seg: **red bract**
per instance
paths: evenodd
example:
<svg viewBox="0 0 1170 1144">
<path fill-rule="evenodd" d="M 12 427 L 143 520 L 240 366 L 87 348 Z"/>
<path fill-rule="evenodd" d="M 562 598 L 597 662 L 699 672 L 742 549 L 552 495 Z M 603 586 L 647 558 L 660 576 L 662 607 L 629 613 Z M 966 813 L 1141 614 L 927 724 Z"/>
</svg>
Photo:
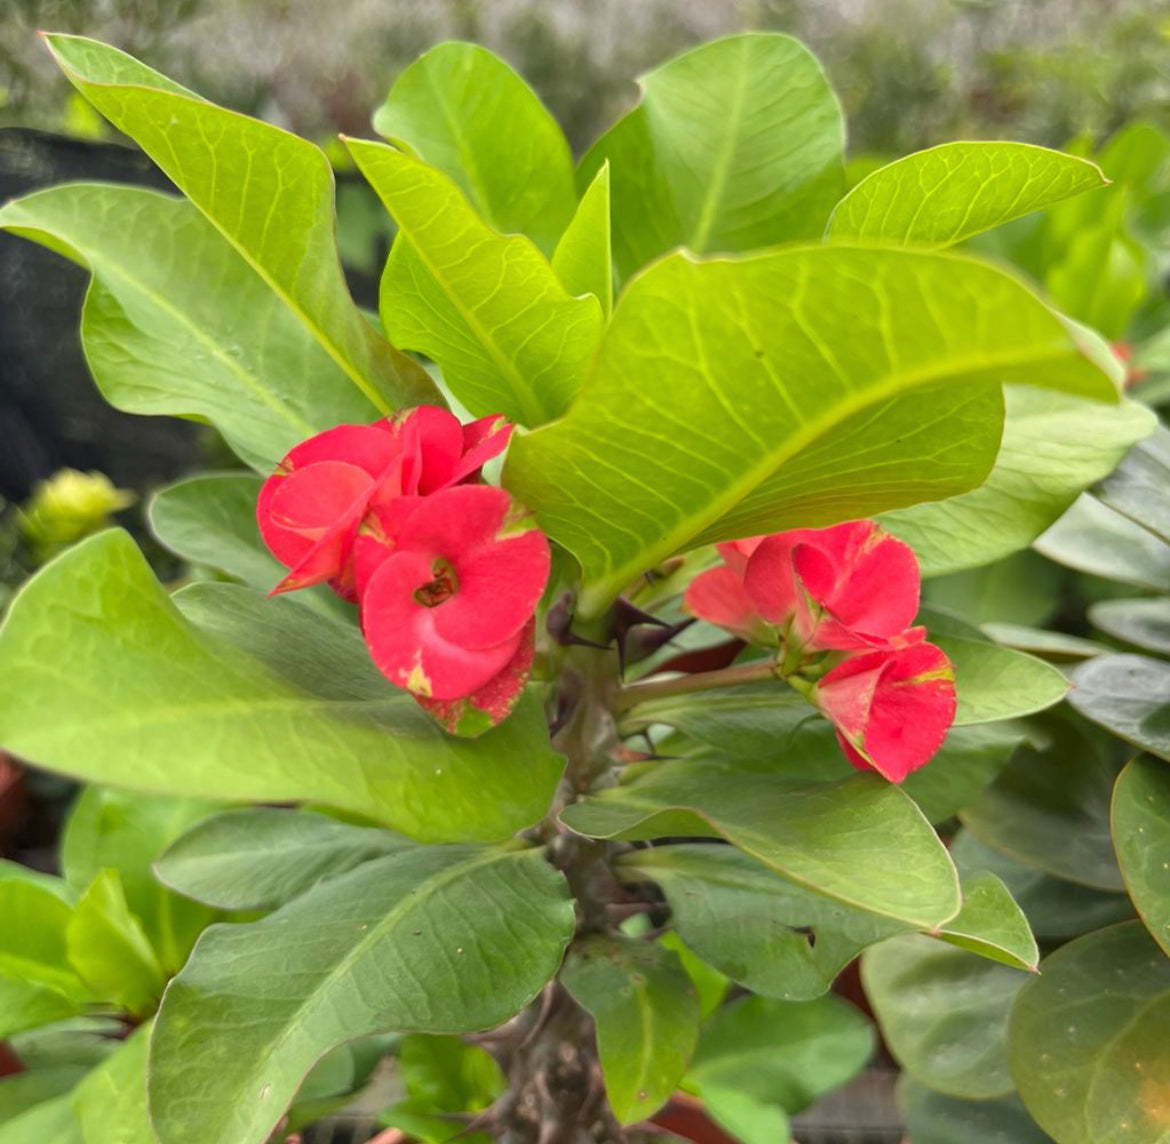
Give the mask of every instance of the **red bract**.
<svg viewBox="0 0 1170 1144">
<path fill-rule="evenodd" d="M 531 619 L 547 581 L 550 557 L 547 539 L 502 489 L 486 486 L 460 486 L 418 499 L 410 512 L 376 509 L 360 541 L 362 626 L 374 662 L 392 682 L 421 697 L 443 702 L 472 696 L 509 667 L 520 648 L 524 629 Z"/>
<path fill-rule="evenodd" d="M 686 606 L 691 612 L 756 643 L 775 643 L 782 639 L 811 651 L 846 650 L 883 646 L 911 623 L 918 607 L 920 577 L 912 550 L 867 520 L 820 529 L 800 529 L 719 547 L 726 565 L 698 576 L 687 591 Z"/>
<path fill-rule="evenodd" d="M 892 782 L 901 782 L 907 775 L 923 766 L 938 751 L 954 719 L 956 707 L 953 666 L 937 646 L 924 642 L 924 628 L 911 629 L 891 648 L 852 655 L 827 673 L 813 690 L 814 701 L 835 726 L 840 744 L 849 761 L 859 769 L 873 769 Z"/>
<path fill-rule="evenodd" d="M 356 599 L 351 549 L 361 521 L 372 507 L 398 498 L 425 495 L 459 483 L 476 479 L 483 464 L 504 449 L 512 429 L 501 416 L 488 417 L 464 426 L 449 411 L 425 405 L 390 419 L 363 426 L 341 425 L 310 438 L 291 450 L 262 488 L 257 505 L 258 525 L 269 550 L 291 571 L 273 590 L 278 593 L 327 581 L 345 599 Z"/>
</svg>

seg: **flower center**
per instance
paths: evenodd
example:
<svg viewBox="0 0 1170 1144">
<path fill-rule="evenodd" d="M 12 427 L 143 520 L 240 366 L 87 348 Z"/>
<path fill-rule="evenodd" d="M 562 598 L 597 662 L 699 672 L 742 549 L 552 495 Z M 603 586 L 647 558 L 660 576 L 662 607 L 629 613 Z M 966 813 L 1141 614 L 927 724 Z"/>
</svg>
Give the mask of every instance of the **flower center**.
<svg viewBox="0 0 1170 1144">
<path fill-rule="evenodd" d="M 458 582 L 454 569 L 450 563 L 442 558 L 437 558 L 432 565 L 433 578 L 415 590 L 414 598 L 420 605 L 430 608 L 437 607 L 453 596 L 457 592 Z"/>
</svg>

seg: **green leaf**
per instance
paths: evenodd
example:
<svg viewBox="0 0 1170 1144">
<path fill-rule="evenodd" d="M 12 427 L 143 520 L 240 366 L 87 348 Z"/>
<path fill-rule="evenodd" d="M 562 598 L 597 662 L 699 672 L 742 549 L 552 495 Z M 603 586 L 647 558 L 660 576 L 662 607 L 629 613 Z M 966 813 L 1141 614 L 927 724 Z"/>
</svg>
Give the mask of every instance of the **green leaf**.
<svg viewBox="0 0 1170 1144">
<path fill-rule="evenodd" d="M 939 930 L 935 936 L 957 947 L 1015 968 L 1035 971 L 1040 958 L 1036 942 L 1025 915 L 1002 880 L 992 873 L 982 873 L 968 879 L 964 884 L 963 906 L 958 915 Z"/>
<path fill-rule="evenodd" d="M 611 246 L 610 171 L 607 160 L 602 164 L 593 180 L 586 189 L 574 216 L 557 245 L 551 261 L 552 269 L 571 295 L 592 294 L 600 301 L 604 317 L 609 317 L 613 304 L 613 272 Z"/>
<path fill-rule="evenodd" d="M 731 847 L 702 844 L 674 844 L 633 851 L 619 859 L 614 871 L 622 882 L 654 881 L 663 891 L 671 908 L 671 921 L 683 942 L 706 962 L 753 992 L 782 999 L 804 1001 L 819 997 L 829 989 L 839 972 L 866 946 L 900 931 L 904 926 L 845 906 L 790 883 L 751 857 Z"/>
<path fill-rule="evenodd" d="M 622 938 L 592 938 L 582 942 L 571 951 L 560 979 L 578 1003 L 592 1015 L 596 1024 L 598 1048 L 610 1105 L 619 1122 L 625 1126 L 648 1118 L 670 1098 L 688 1065 L 698 1037 L 700 1011 L 695 989 L 675 954 L 659 945 Z"/>
<path fill-rule="evenodd" d="M 1136 445 L 1121 464 L 1094 490 L 1097 497 L 1112 509 L 1145 528 L 1164 541 L 1170 543 L 1170 430 L 1159 424 L 1154 432 Z"/>
<path fill-rule="evenodd" d="M 737 1089 L 721 1087 L 717 1084 L 707 1084 L 699 1093 L 704 1111 L 711 1120 L 744 1144 L 774 1144 L 791 1140 L 791 1127 L 786 1113 L 778 1106 L 758 1099 Z"/>
<path fill-rule="evenodd" d="M 131 913 L 117 871 L 110 869 L 101 872 L 78 901 L 66 930 L 67 951 L 70 964 L 96 997 L 124 1009 L 134 1016 L 141 1017 L 153 1011 L 166 983 L 163 970 L 139 919 Z"/>
<path fill-rule="evenodd" d="M 350 825 L 319 814 L 257 807 L 228 811 L 206 819 L 172 843 L 155 864 L 158 877 L 171 888 L 188 897 L 225 910 L 242 911 L 274 909 L 297 897 L 328 876 L 344 873 L 367 861 L 400 852 L 412 843 L 388 831 Z"/>
<path fill-rule="evenodd" d="M 1109 804 L 1117 767 L 1100 753 L 1094 741 L 1073 725 L 1053 718 L 1043 724 L 1049 734 L 1043 748 L 1025 744 L 978 800 L 961 812 L 962 821 L 982 842 L 1017 860 L 1036 866 L 1053 875 L 1106 891 L 1124 889 L 1114 856 L 1109 827 Z"/>
<path fill-rule="evenodd" d="M 360 314 L 348 292 L 336 248 L 332 169 L 324 153 L 307 141 L 278 128 L 208 103 L 115 48 L 81 37 L 55 34 L 44 38 L 69 80 L 113 125 L 137 142 L 278 296 L 373 405 L 382 411 L 440 399 L 423 368 L 385 342 Z"/>
<path fill-rule="evenodd" d="M 752 33 L 719 39 L 674 58 L 641 78 L 642 102 L 597 141 L 581 163 L 577 181 L 583 186 L 607 159 L 613 172 L 614 254 L 623 280 L 668 249 L 682 245 L 697 253 L 742 251 L 818 235 L 843 187 L 844 124 L 841 109 L 819 63 L 797 40 L 776 33 Z"/>
<path fill-rule="evenodd" d="M 701 1019 L 705 1021 L 723 1002 L 731 985 L 730 980 L 721 972 L 704 961 L 691 950 L 674 930 L 668 930 L 657 939 L 662 946 L 676 954 L 695 988 L 700 1005 Z"/>
<path fill-rule="evenodd" d="M 986 641 L 933 633 L 931 638 L 949 657 L 954 667 L 957 702 L 955 726 L 963 726 L 1016 718 L 1043 710 L 1059 702 L 1069 690 L 1069 683 L 1058 669 L 1036 657 Z"/>
<path fill-rule="evenodd" d="M 762 1103 L 778 1105 L 789 1113 L 798 1113 L 825 1094 L 845 1084 L 864 1068 L 874 1051 L 875 1041 L 872 1026 L 851 1004 L 835 996 L 804 1002 L 787 1002 L 761 997 L 747 997 L 720 1009 L 704 1028 L 687 1081 L 705 1094 L 710 1090 L 742 1092 Z"/>
<path fill-rule="evenodd" d="M 549 252 L 571 218 L 576 201 L 571 153 L 559 125 L 524 80 L 503 61 L 478 44 L 447 42 L 430 49 L 401 72 L 387 98 L 374 114 L 374 128 L 393 143 L 402 144 L 453 180 L 485 220 L 497 231 L 526 233 L 543 249 Z"/>
<path fill-rule="evenodd" d="M 694 835 L 713 830 L 794 883 L 859 909 L 914 926 L 938 926 L 958 913 L 960 899 L 956 874 L 940 841 L 916 807 L 901 791 L 873 775 L 859 775 L 835 783 L 805 784 L 711 760 L 656 763 L 623 783 L 566 807 L 561 818 L 573 829 L 588 836 L 648 838 L 683 834 Z"/>
<path fill-rule="evenodd" d="M 996 962 L 918 935 L 897 936 L 864 952 L 861 963 L 862 981 L 891 1052 L 910 1076 L 936 1090 L 960 1098 L 982 1100 L 1007 1095 L 1013 1088 L 1005 1054 L 1005 1042 L 1010 1006 L 1029 975 Z"/>
<path fill-rule="evenodd" d="M 1090 495 L 1082 495 L 1065 514 L 1035 542 L 1035 549 L 1050 560 L 1083 572 L 1157 591 L 1170 591 L 1170 546 L 1143 528 Z"/>
<path fill-rule="evenodd" d="M 501 236 L 481 221 L 449 177 L 410 155 L 381 144 L 350 139 L 346 143 L 356 163 L 400 228 L 380 283 L 380 315 L 388 334 L 404 347 L 425 353 L 441 366 L 446 384 L 467 409 L 478 416 L 500 413 L 523 425 L 536 426 L 562 414 L 579 387 L 602 326 L 601 303 L 593 296 L 572 298 L 539 250 L 525 236 Z"/>
<path fill-rule="evenodd" d="M 437 1111 L 446 1113 L 473 1112 L 485 1108 L 503 1091 L 504 1080 L 497 1062 L 481 1047 L 467 1044 L 458 1037 L 413 1034 L 402 1039 L 398 1054 L 399 1066 L 403 1080 L 411 1097 L 428 1101 Z"/>
<path fill-rule="evenodd" d="M 4 1125 L 38 1105 L 70 1092 L 89 1070 L 83 1065 L 74 1064 L 42 1068 L 28 1068 L 24 1071 L 0 1077 L 0 1125 Z M 4 1138 L 0 1127 L 0 1139 Z"/>
<path fill-rule="evenodd" d="M 259 470 L 268 471 L 299 441 L 339 422 L 371 422 L 379 412 L 292 313 L 194 206 L 180 199 L 130 186 L 73 184 L 36 193 L 0 207 L 0 227 L 47 246 L 90 270 L 93 278 L 82 311 L 81 332 L 87 363 L 103 396 L 114 406 L 130 413 L 193 416 L 211 421 L 243 459 Z"/>
<path fill-rule="evenodd" d="M 996 643 L 1048 659 L 1062 662 L 1083 660 L 1109 651 L 1106 645 L 1078 637 L 1017 624 L 991 621 L 981 624 L 981 630 Z"/>
<path fill-rule="evenodd" d="M 669 256 L 638 277 L 623 294 L 605 333 L 591 375 L 566 418 L 513 442 L 504 479 L 551 536 L 579 557 L 589 582 L 581 599 L 582 613 L 592 615 L 648 568 L 684 547 L 793 527 L 825 525 L 968 491 L 985 480 L 998 451 L 1002 425 L 1000 381 L 1023 381 L 1114 402 L 1114 384 L 1078 348 L 1059 319 L 1012 278 L 966 257 L 904 250 L 830 246 L 786 248 L 739 259 L 698 262 L 684 254 Z M 930 298 L 931 322 L 922 322 L 923 298 Z"/>
<path fill-rule="evenodd" d="M 1129 893 L 1148 929 L 1165 952 L 1170 956 L 1170 862 L 1170 769 L 1165 762 L 1147 757 L 1140 757 L 1131 761 L 1122 771 L 1115 786 L 1111 812 L 1112 832 L 1119 865 Z"/>
<path fill-rule="evenodd" d="M 853 187 L 835 208 L 827 229 L 828 238 L 861 239 L 939 247 L 948 246 L 1074 195 L 1108 184 L 1099 167 L 1081 158 L 1029 144 L 1009 142 L 953 142 L 911 154 L 877 170 Z"/>
<path fill-rule="evenodd" d="M 151 1053 L 150 1109 L 161 1144 L 263 1144 L 313 1064 L 329 1049 L 353 1038 L 384 1031 L 460 1032 L 494 1027 L 526 1005 L 557 969 L 575 922 L 564 878 L 535 850 L 425 847 L 378 859 L 320 885 L 258 923 L 214 927 L 204 935 L 186 966 L 169 987 L 156 1024 Z"/>
<path fill-rule="evenodd" d="M 1032 551 L 1024 549 L 992 563 L 927 579 L 923 587 L 923 597 L 930 610 L 943 609 L 962 617 L 976 629 L 970 634 L 977 638 L 987 638 L 987 624 L 997 622 L 1043 625 L 1054 619 L 1059 606 L 1058 598 L 1066 580 L 1063 570 Z"/>
<path fill-rule="evenodd" d="M 1127 654 L 1099 657 L 1084 664 L 1074 674 L 1074 690 L 1070 698 L 1071 705 L 1083 715 L 1126 741 L 1164 759 L 1170 759 L 1170 664 L 1144 656 Z"/>
<path fill-rule="evenodd" d="M 142 1026 L 83 1081 L 72 1094 L 71 1102 L 84 1144 L 156 1144 L 157 1138 L 147 1113 L 147 1061 L 151 1030 L 149 1026 Z"/>
<path fill-rule="evenodd" d="M 968 879 L 988 871 L 1003 881 L 1024 913 L 1034 934 L 1041 940 L 1061 941 L 1135 916 L 1132 905 L 1126 894 L 1099 890 L 1052 876 L 1043 871 L 1010 858 L 983 844 L 968 830 L 960 830 L 951 841 L 950 853 L 964 879 Z"/>
<path fill-rule="evenodd" d="M 0 1124 L 0 1144 L 91 1144 L 82 1135 L 73 1108 L 71 1094 L 66 1094 L 40 1103 L 13 1118 Z"/>
<path fill-rule="evenodd" d="M 1170 1013 L 1170 962 L 1138 921 L 1095 932 L 1060 948 L 1042 962 L 1041 973 L 1022 989 L 1012 1012 L 1008 1048 L 1012 1076 L 1031 1115 L 1060 1144 L 1164 1144 L 1170 1137 L 1166 1119 L 1166 1028 Z"/>
<path fill-rule="evenodd" d="M 0 740 L 14 752 L 48 769 L 160 793 L 231 800 L 316 801 L 366 814 L 423 841 L 492 840 L 509 836 L 545 814 L 563 765 L 549 746 L 542 704 L 532 693 L 508 721 L 471 744 L 445 736 L 406 694 L 390 686 L 373 667 L 357 629 L 321 617 L 291 601 L 283 604 L 230 585 L 196 585 L 181 596 L 190 621 L 170 602 L 127 534 L 110 530 L 82 543 L 42 570 L 11 605 L 0 637 Z"/>
<path fill-rule="evenodd" d="M 140 922 L 167 976 L 180 969 L 200 932 L 216 917 L 214 912 L 169 892 L 155 877 L 152 865 L 165 848 L 188 827 L 216 809 L 214 802 L 146 795 L 94 786 L 85 789 L 71 807 L 62 838 L 61 859 L 63 871 L 70 885 L 80 892 L 88 887 L 106 870 L 116 871 L 130 910 Z"/>
<path fill-rule="evenodd" d="M 913 548 L 925 577 L 978 567 L 1025 548 L 1067 510 L 1079 493 L 1112 470 L 1133 444 L 1151 430 L 1156 422 L 1150 410 L 1131 400 L 1110 409 L 1080 398 L 1025 386 L 1008 386 L 1005 392 L 1006 415 L 1001 448 L 991 473 L 980 487 L 955 497 L 881 514 L 880 524 Z"/>
<path fill-rule="evenodd" d="M 1100 224 L 1083 227 L 1070 234 L 1061 252 L 1061 258 L 1046 272 L 1044 285 L 1058 308 L 1071 317 L 1092 327 L 1111 340 L 1121 339 L 1148 292 L 1144 253 L 1140 245 L 1120 230 L 1118 224 L 1110 220 Z"/>
<path fill-rule="evenodd" d="M 914 1144 L 1051 1144 L 1049 1137 L 1039 1129 L 1018 1097 L 1014 1095 L 996 1100 L 967 1101 L 943 1095 L 921 1084 L 904 1074 L 899 1080 L 897 1088 L 898 1101 L 907 1129 Z"/>
<path fill-rule="evenodd" d="M 1089 607 L 1088 615 L 1093 625 L 1117 639 L 1143 649 L 1170 656 L 1170 600 L 1164 599 L 1104 600 Z"/>
</svg>

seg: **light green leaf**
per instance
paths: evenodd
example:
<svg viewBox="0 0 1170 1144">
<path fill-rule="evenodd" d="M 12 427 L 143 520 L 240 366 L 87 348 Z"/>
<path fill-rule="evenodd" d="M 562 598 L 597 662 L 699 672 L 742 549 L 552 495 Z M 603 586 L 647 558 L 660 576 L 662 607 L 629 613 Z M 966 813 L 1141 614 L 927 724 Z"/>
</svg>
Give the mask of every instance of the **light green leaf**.
<svg viewBox="0 0 1170 1144">
<path fill-rule="evenodd" d="M 42 244 L 89 269 L 93 275 L 82 313 L 81 334 L 87 362 L 102 395 L 115 407 L 131 413 L 194 416 L 211 421 L 245 462 L 267 472 L 299 441 L 339 422 L 371 422 L 379 412 L 292 313 L 191 203 L 149 190 L 125 186 L 73 184 L 36 193 L 0 207 L 0 227 Z"/>
<path fill-rule="evenodd" d="M 497 231 L 526 233 L 546 252 L 551 250 L 571 218 L 576 201 L 572 157 L 560 127 L 529 86 L 509 65 L 480 45 L 450 42 L 431 48 L 400 73 L 387 98 L 374 114 L 374 128 L 390 142 L 403 144 L 454 181 L 484 219 Z"/>
<path fill-rule="evenodd" d="M 935 936 L 957 947 L 1015 968 L 1035 971 L 1040 958 L 1036 942 L 1026 917 L 1006 886 L 994 873 L 983 873 L 970 877 L 964 884 L 963 906 L 958 915 L 939 930 Z"/>
<path fill-rule="evenodd" d="M 1057 307 L 1071 317 L 1097 330 L 1106 338 L 1116 340 L 1124 337 L 1130 322 L 1148 293 L 1144 252 L 1137 242 L 1124 233 L 1116 222 L 1110 220 L 1099 224 L 1083 227 L 1070 234 L 1059 259 L 1046 273 L 1044 285 Z"/>
<path fill-rule="evenodd" d="M 1016 718 L 1043 710 L 1059 702 L 1068 692 L 1070 685 L 1058 669 L 1036 657 L 986 641 L 933 633 L 931 638 L 949 657 L 954 667 L 957 704 L 955 725 L 963 726 Z"/>
<path fill-rule="evenodd" d="M 659 944 L 675 953 L 694 985 L 700 1006 L 701 1019 L 705 1021 L 723 1002 L 731 985 L 730 980 L 721 972 L 704 961 L 685 944 L 675 930 L 669 930 L 658 937 Z"/>
<path fill-rule="evenodd" d="M 350 139 L 346 141 L 354 160 L 400 227 L 380 284 L 380 314 L 388 334 L 406 348 L 423 352 L 440 364 L 446 384 L 465 407 L 478 416 L 500 413 L 523 425 L 536 426 L 562 414 L 577 390 L 596 345 L 602 322 L 601 305 L 594 296 L 572 298 L 535 245 L 523 236 L 500 236 L 479 219 L 455 184 L 441 172 L 390 146 Z"/>
<path fill-rule="evenodd" d="M 72 1064 L 39 1068 L 29 1068 L 0 1078 L 0 1126 L 6 1125 L 34 1107 L 70 1092 L 89 1070 L 84 1065 Z M 5 1138 L 0 1127 L 0 1139 Z"/>
<path fill-rule="evenodd" d="M 712 760 L 682 761 L 653 764 L 620 784 L 566 807 L 561 818 L 573 829 L 588 836 L 648 838 L 716 832 L 798 885 L 876 915 L 915 926 L 938 926 L 958 913 L 960 900 L 957 877 L 942 844 L 916 807 L 900 790 L 872 775 L 858 775 L 840 782 L 806 784 Z"/>
<path fill-rule="evenodd" d="M 611 246 L 610 169 L 607 161 L 602 164 L 593 180 L 585 190 L 574 216 L 557 245 L 551 261 L 552 269 L 571 295 L 592 294 L 601 302 L 604 317 L 610 316 L 613 304 L 613 272 Z"/>
<path fill-rule="evenodd" d="M 1028 974 L 920 935 L 897 936 L 864 952 L 861 963 L 862 981 L 891 1052 L 911 1077 L 945 1094 L 961 1098 L 981 1100 L 1004 1096 L 1013 1088 L 1004 1051 L 1009 1009 Z"/>
<path fill-rule="evenodd" d="M 1091 605 L 1088 610 L 1089 619 L 1098 628 L 1117 639 L 1143 649 L 1164 655 L 1170 655 L 1170 599 L 1107 600 Z"/>
<path fill-rule="evenodd" d="M 151 867 L 165 847 L 190 826 L 217 808 L 211 801 L 165 797 L 92 786 L 84 790 L 71 807 L 62 838 L 61 859 L 63 871 L 70 885 L 80 892 L 90 886 L 103 870 L 116 870 L 130 910 L 139 920 L 168 977 L 181 967 L 200 932 L 217 917 L 214 912 L 169 892 L 156 878 Z"/>
<path fill-rule="evenodd" d="M 897 1085 L 898 1104 L 914 1144 L 1051 1144 L 1050 1139 L 1034 1122 L 1017 1096 L 1013 1095 L 996 1100 L 967 1101 L 943 1095 L 903 1074 Z"/>
<path fill-rule="evenodd" d="M 1083 638 L 1017 624 L 992 621 L 983 623 L 980 628 L 993 642 L 1054 661 L 1064 662 L 1084 660 L 1111 650 L 1106 645 Z"/>
<path fill-rule="evenodd" d="M 1170 962 L 1138 921 L 1100 930 L 1062 947 L 1043 961 L 1040 975 L 1028 982 L 1013 1007 L 1008 1039 L 1011 1074 L 1032 1117 L 1060 1144 L 1165 1144 L 1170 1138 L 1166 1117 L 1167 1052 L 1166 1029 L 1170 1014 Z"/>
<path fill-rule="evenodd" d="M 162 855 L 155 866 L 159 879 L 181 894 L 226 910 L 271 910 L 292 900 L 329 875 L 344 873 L 367 861 L 399 852 L 412 843 L 388 831 L 350 825 L 319 814 L 257 807 L 228 811 L 206 819 L 176 840 Z"/>
<path fill-rule="evenodd" d="M 86 1144 L 91 1144 L 82 1135 L 74 1111 L 70 1092 L 52 1099 L 39 1103 L 15 1117 L 0 1124 L 0 1144 Z"/>
<path fill-rule="evenodd" d="M 985 845 L 969 830 L 960 830 L 952 839 L 950 852 L 963 878 L 970 878 L 989 871 L 1003 881 L 1024 913 L 1034 934 L 1041 940 L 1058 941 L 1077 936 L 1084 932 L 1132 918 L 1134 914 L 1132 903 L 1124 893 L 1099 890 L 1052 876 L 1039 869 L 1014 860 Z"/>
<path fill-rule="evenodd" d="M 698 1037 L 700 1011 L 695 989 L 675 954 L 659 945 L 622 938 L 593 938 L 583 941 L 571 951 L 560 979 L 578 1003 L 592 1015 L 596 1024 L 598 1048 L 610 1105 L 619 1122 L 625 1126 L 645 1119 L 659 1109 L 673 1093 L 688 1065 Z"/>
<path fill-rule="evenodd" d="M 1143 528 L 1090 495 L 1082 495 L 1064 515 L 1035 542 L 1035 549 L 1049 559 L 1080 571 L 1144 588 L 1165 592 L 1170 590 L 1170 546 Z"/>
<path fill-rule="evenodd" d="M 348 293 L 336 247 L 332 168 L 323 152 L 307 141 L 278 128 L 208 103 L 115 48 L 81 37 L 55 34 L 44 38 L 69 80 L 113 125 L 137 142 L 281 299 L 372 404 L 382 411 L 440 399 L 423 368 L 385 342 L 361 316 Z"/>
<path fill-rule="evenodd" d="M 503 1090 L 504 1082 L 498 1063 L 482 1047 L 468 1044 L 458 1037 L 412 1034 L 402 1039 L 398 1054 L 399 1067 L 408 1092 L 412 1098 L 426 1100 L 439 1112 L 455 1113 L 477 1111 L 488 1106 Z"/>
<path fill-rule="evenodd" d="M 126 1010 L 133 1016 L 141 1017 L 153 1011 L 166 983 L 163 970 L 139 919 L 131 913 L 117 871 L 109 869 L 101 872 L 78 901 L 66 929 L 66 940 L 69 963 L 97 998 Z"/>
<path fill-rule="evenodd" d="M 1123 769 L 1115 787 L 1111 813 L 1112 832 L 1119 865 L 1129 893 L 1148 929 L 1165 952 L 1170 956 L 1170 767 L 1163 761 L 1139 756 Z"/>
<path fill-rule="evenodd" d="M 833 996 L 805 1002 L 787 1002 L 761 997 L 747 997 L 719 1010 L 704 1028 L 687 1083 L 694 1083 L 704 1095 L 711 1089 L 742 1092 L 764 1103 L 778 1105 L 790 1113 L 797 1113 L 827 1093 L 843 1085 L 863 1069 L 873 1053 L 875 1040 L 871 1024 L 850 1003 Z"/>
<path fill-rule="evenodd" d="M 675 551 L 707 542 L 795 527 L 825 525 L 967 491 L 984 481 L 993 464 L 1002 429 L 1000 382 L 1021 381 L 1115 402 L 1114 384 L 1078 347 L 1058 318 L 1014 280 L 991 267 L 957 255 L 830 246 L 788 248 L 739 259 L 698 262 L 683 254 L 666 257 L 632 283 L 618 303 L 589 379 L 566 418 L 513 442 L 504 480 L 552 536 L 579 557 L 589 581 L 580 602 L 583 614 L 594 615 L 641 573 Z"/>
<path fill-rule="evenodd" d="M 183 604 L 196 626 L 182 616 L 154 579 L 146 562 L 126 534 L 110 530 L 82 543 L 42 570 L 11 605 L 0 636 L 0 742 L 36 764 L 77 776 L 171 795 L 265 801 L 314 800 L 366 814 L 425 841 L 499 839 L 537 821 L 546 811 L 563 764 L 549 746 L 543 708 L 535 694 L 528 697 L 509 720 L 473 743 L 448 737 L 402 692 L 390 686 L 372 666 L 357 629 L 330 621 L 290 601 L 283 605 L 232 585 L 197 585 L 183 593 Z"/>
<path fill-rule="evenodd" d="M 792 1140 L 789 1120 L 782 1108 L 730 1087 L 722 1087 L 717 1084 L 706 1084 L 699 1092 L 704 1111 L 711 1120 L 744 1144 L 779 1144 Z"/>
<path fill-rule="evenodd" d="M 648 262 L 677 245 L 698 253 L 743 251 L 819 234 L 843 186 L 844 123 L 840 106 L 817 60 L 795 38 L 773 33 L 752 33 L 719 39 L 674 58 L 641 78 L 642 102 L 595 143 L 580 165 L 579 185 L 590 181 L 603 162 L 609 159 L 613 177 L 614 249 L 620 276 L 626 279 Z"/>
<path fill-rule="evenodd" d="M 671 921 L 682 941 L 702 959 L 753 992 L 782 999 L 804 1001 L 823 995 L 843 968 L 865 947 L 905 928 L 900 924 L 845 906 L 788 882 L 753 858 L 731 847 L 702 844 L 674 844 L 633 851 L 619 859 L 614 871 L 622 882 L 652 881 L 662 889 L 671 908 Z"/>
<path fill-rule="evenodd" d="M 24 979 L 20 976 L 9 976 L 3 966 L 8 956 L 0 952 L 0 1034 L 5 1036 L 24 1030 L 38 1028 L 81 1013 L 81 1001 L 71 994 L 80 990 L 80 981 L 71 981 L 68 994 L 54 986 Z M 5 896 L 0 892 L 0 901 Z"/>
<path fill-rule="evenodd" d="M 1136 445 L 1121 464 L 1094 490 L 1097 497 L 1115 511 L 1145 528 L 1164 541 L 1170 543 L 1170 430 L 1159 424 L 1154 432 Z"/>
<path fill-rule="evenodd" d="M 486 1029 L 503 1022 L 530 1001 L 556 970 L 575 923 L 565 881 L 538 850 L 419 847 L 374 861 L 316 887 L 259 923 L 214 927 L 204 935 L 186 966 L 169 987 L 156 1024 L 151 1050 L 150 1107 L 161 1144 L 263 1144 L 312 1066 L 328 1049 L 356 1037 L 391 1030 L 445 1033 Z"/>
<path fill-rule="evenodd" d="M 835 208 L 826 231 L 832 239 L 860 239 L 938 247 L 948 246 L 1071 196 L 1108 184 L 1099 168 L 1084 159 L 1020 142 L 950 142 L 912 154 L 877 170 L 851 189 Z"/>
<path fill-rule="evenodd" d="M 982 486 L 958 496 L 882 514 L 879 523 L 914 549 L 924 576 L 934 576 L 983 565 L 1025 548 L 1067 510 L 1081 491 L 1114 469 L 1129 448 L 1157 424 L 1152 412 L 1135 401 L 1125 401 L 1113 408 L 1068 395 L 1021 386 L 1008 386 L 1005 392 L 1006 415 L 1002 443 L 993 469 Z"/>
<path fill-rule="evenodd" d="M 156 1144 L 157 1138 L 147 1113 L 147 1062 L 151 1028 L 147 1025 L 137 1028 L 129 1039 L 80 1083 L 72 1095 L 71 1102 L 84 1144 Z"/>
<path fill-rule="evenodd" d="M 1082 665 L 1074 675 L 1075 688 L 1070 698 L 1071 705 L 1083 715 L 1128 742 L 1165 759 L 1170 759 L 1170 664 L 1144 656 L 1126 654 L 1099 657 Z"/>
<path fill-rule="evenodd" d="M 1074 725 L 1053 717 L 1042 724 L 1048 733 L 1043 748 L 1025 744 L 978 800 L 962 811 L 962 822 L 984 843 L 1012 858 L 1038 867 L 1055 876 L 1104 890 L 1124 889 L 1115 860 L 1109 826 L 1109 804 L 1117 767 L 1099 751 L 1095 742 Z"/>
</svg>

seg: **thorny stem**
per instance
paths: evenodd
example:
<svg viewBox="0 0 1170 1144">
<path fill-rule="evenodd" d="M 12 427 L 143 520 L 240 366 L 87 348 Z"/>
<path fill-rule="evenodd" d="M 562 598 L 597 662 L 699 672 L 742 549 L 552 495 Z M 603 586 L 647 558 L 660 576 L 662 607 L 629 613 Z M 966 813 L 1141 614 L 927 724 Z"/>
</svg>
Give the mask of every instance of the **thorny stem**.
<svg viewBox="0 0 1170 1144">
<path fill-rule="evenodd" d="M 783 679 L 796 686 L 791 677 L 782 674 L 780 665 L 769 659 L 716 670 L 627 685 L 619 690 L 614 699 L 614 711 L 622 712 L 649 700 L 700 691 L 731 687 L 771 679 Z"/>
</svg>

